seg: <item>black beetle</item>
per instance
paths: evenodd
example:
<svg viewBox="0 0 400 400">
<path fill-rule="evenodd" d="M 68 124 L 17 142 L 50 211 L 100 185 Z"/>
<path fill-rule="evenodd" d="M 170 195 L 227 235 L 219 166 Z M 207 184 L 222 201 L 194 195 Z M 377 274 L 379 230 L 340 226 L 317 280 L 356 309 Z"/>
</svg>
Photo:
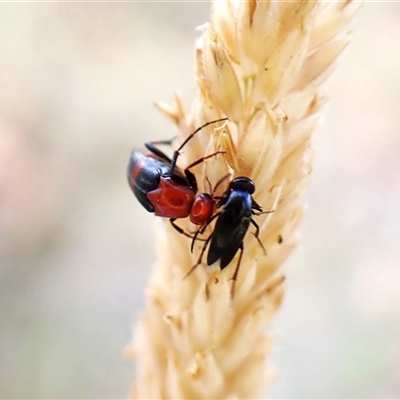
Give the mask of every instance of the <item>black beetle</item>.
<svg viewBox="0 0 400 400">
<path fill-rule="evenodd" d="M 221 211 L 217 213 L 198 229 L 192 241 L 191 251 L 198 235 L 203 233 L 208 225 L 217 218 L 215 226 L 211 234 L 206 239 L 197 262 L 186 275 L 187 277 L 201 262 L 208 245 L 207 263 L 208 267 L 218 261 L 221 270 L 227 267 L 240 249 L 240 253 L 232 279 L 231 295 L 233 298 L 235 285 L 244 249 L 243 241 L 251 223 L 256 228 L 254 235 L 265 253 L 265 250 L 259 238 L 259 227 L 252 217 L 262 214 L 274 211 L 268 211 L 264 212 L 261 206 L 253 199 L 252 195 L 255 191 L 255 184 L 250 178 L 244 177 L 237 177 L 232 180 L 223 195 L 219 197 L 215 197 L 217 200 L 217 209 L 222 207 Z"/>
</svg>

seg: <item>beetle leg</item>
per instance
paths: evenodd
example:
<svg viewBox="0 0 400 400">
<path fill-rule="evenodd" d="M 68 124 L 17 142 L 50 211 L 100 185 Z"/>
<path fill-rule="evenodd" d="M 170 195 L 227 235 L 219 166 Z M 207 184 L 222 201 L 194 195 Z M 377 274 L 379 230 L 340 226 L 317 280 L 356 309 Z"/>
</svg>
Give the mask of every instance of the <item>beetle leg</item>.
<svg viewBox="0 0 400 400">
<path fill-rule="evenodd" d="M 181 234 L 194 240 L 193 241 L 197 240 L 196 239 L 200 241 L 205 241 L 205 239 L 199 238 L 197 238 L 197 231 L 196 234 L 194 236 L 188 233 L 183 229 L 176 224 L 175 222 L 176 218 L 172 218 L 169 220 L 174 229 L 176 230 Z"/>
<path fill-rule="evenodd" d="M 188 181 L 190 186 L 194 192 L 195 193 L 197 193 L 198 189 L 197 182 L 195 175 L 190 171 L 186 169 L 185 168 L 184 173 Z"/>
<path fill-rule="evenodd" d="M 254 212 L 254 210 L 252 210 L 252 214 L 256 216 L 262 215 L 265 214 L 273 213 L 275 210 L 264 211 L 258 212 Z"/>
<path fill-rule="evenodd" d="M 223 118 L 211 121 L 208 122 L 198 128 L 185 139 L 185 140 L 180 146 L 177 150 L 178 153 L 187 143 L 187 142 L 193 138 L 193 136 L 206 127 L 210 125 L 219 122 L 226 121 L 229 119 L 225 117 L 226 118 Z"/>
<path fill-rule="evenodd" d="M 205 230 L 210 223 L 216 218 L 220 215 L 220 212 L 210 218 L 204 225 L 199 227 L 199 228 L 196 232 L 193 238 L 191 246 L 191 252 L 193 253 L 194 244 L 196 239 L 199 240 L 201 239 L 197 239 L 198 234 L 203 234 Z M 209 240 L 210 238 L 206 239 Z"/>
<path fill-rule="evenodd" d="M 250 222 L 255 226 L 256 230 L 256 232 L 254 234 L 255 237 L 263 250 L 265 256 L 267 254 L 264 246 L 260 240 L 259 237 L 259 227 L 257 223 L 251 218 L 250 217 Z"/>
<path fill-rule="evenodd" d="M 193 173 L 189 170 L 195 166 L 203 162 L 208 159 L 213 157 L 219 154 L 223 154 L 227 152 L 223 151 L 218 151 L 211 154 L 202 157 L 197 160 L 189 165 L 184 170 L 185 175 L 189 182 L 192 187 L 194 188 L 195 192 L 197 192 L 197 182 L 195 177 Z"/>
<path fill-rule="evenodd" d="M 243 254 L 244 249 L 243 244 L 243 242 L 242 242 L 239 248 L 240 248 L 240 252 L 238 260 L 235 271 L 231 278 L 232 279 L 232 283 L 230 292 L 230 296 L 233 301 L 235 290 L 236 282 Z"/>
<path fill-rule="evenodd" d="M 219 122 L 226 121 L 229 119 L 227 118 L 222 118 L 212 121 L 208 122 L 195 130 L 194 132 L 190 134 L 173 154 L 171 162 L 171 171 L 173 171 L 176 165 L 177 159 L 178 158 L 180 154 L 180 150 L 186 145 L 188 141 L 192 139 L 195 135 L 196 134 L 204 128 L 210 125 Z"/>
<path fill-rule="evenodd" d="M 172 162 L 170 158 L 163 152 L 155 146 L 159 144 L 164 145 L 172 145 L 172 141 L 176 138 L 169 139 L 171 140 L 155 141 L 147 142 L 145 143 L 145 147 L 154 154 L 162 159 L 168 163 Z"/>
<path fill-rule="evenodd" d="M 260 212 L 260 213 L 264 213 L 262 207 L 255 201 L 253 197 L 252 198 L 252 208 L 253 214 L 254 212 L 253 210 L 256 210 Z M 267 213 L 270 212 L 269 210 Z"/>
<path fill-rule="evenodd" d="M 222 182 L 231 176 L 231 173 L 228 173 L 225 175 L 216 183 L 212 192 L 212 195 L 214 195 L 214 194 Z M 221 196 L 217 196 L 214 198 L 221 198 Z"/>
<path fill-rule="evenodd" d="M 210 154 L 202 157 L 197 160 L 189 165 L 190 166 L 187 166 L 185 170 L 188 170 L 197 165 L 203 162 L 208 159 L 213 157 L 219 154 L 224 154 L 227 152 L 225 151 L 217 151 L 215 152 Z"/>
<path fill-rule="evenodd" d="M 194 270 L 196 267 L 202 263 L 202 260 L 203 256 L 208 244 L 210 241 L 212 237 L 212 233 L 206 240 L 204 244 L 201 252 L 197 262 L 196 263 L 185 275 L 183 278 L 184 279 L 188 277 Z"/>
</svg>

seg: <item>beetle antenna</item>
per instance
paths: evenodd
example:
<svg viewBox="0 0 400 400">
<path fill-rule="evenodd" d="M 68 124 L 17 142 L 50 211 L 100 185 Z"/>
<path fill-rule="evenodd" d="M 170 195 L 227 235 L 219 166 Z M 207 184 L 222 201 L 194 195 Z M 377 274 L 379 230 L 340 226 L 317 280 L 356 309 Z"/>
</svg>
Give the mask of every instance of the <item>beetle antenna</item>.
<svg viewBox="0 0 400 400">
<path fill-rule="evenodd" d="M 219 119 L 205 123 L 205 124 L 198 128 L 186 138 L 182 144 L 180 145 L 178 149 L 174 151 L 171 161 L 171 171 L 173 171 L 176 165 L 177 160 L 180 154 L 180 150 L 187 144 L 189 140 L 191 140 L 194 136 L 196 134 L 200 131 L 206 127 L 210 125 L 218 122 L 227 121 L 228 119 L 226 116 L 225 118 Z"/>
</svg>

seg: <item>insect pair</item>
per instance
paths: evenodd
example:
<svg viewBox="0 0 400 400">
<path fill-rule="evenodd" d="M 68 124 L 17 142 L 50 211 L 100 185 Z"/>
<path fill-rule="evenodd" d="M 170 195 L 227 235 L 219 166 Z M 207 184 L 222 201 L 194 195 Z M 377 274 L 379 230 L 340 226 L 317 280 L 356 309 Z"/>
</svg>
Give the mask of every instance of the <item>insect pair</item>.
<svg viewBox="0 0 400 400">
<path fill-rule="evenodd" d="M 263 213 L 261 206 L 256 203 L 252 196 L 255 190 L 255 186 L 252 180 L 246 177 L 237 177 L 231 181 L 222 196 L 216 196 L 212 193 L 201 193 L 196 196 L 198 188 L 196 178 L 190 169 L 206 160 L 224 152 L 218 151 L 200 158 L 189 165 L 182 171 L 176 165 L 181 150 L 199 131 L 212 124 L 228 120 L 223 118 L 205 124 L 197 129 L 187 137 L 170 158 L 157 148 L 156 144 L 171 145 L 172 140 L 148 142 L 144 145 L 151 153 L 145 154 L 136 150 L 132 150 L 127 172 L 129 185 L 139 201 L 146 210 L 158 216 L 169 218 L 171 223 L 176 230 L 192 239 L 191 251 L 199 234 L 203 234 L 212 221 L 216 220 L 215 226 L 212 233 L 205 239 L 198 261 L 190 270 L 186 276 L 190 274 L 202 261 L 203 256 L 208 246 L 207 265 L 211 265 L 219 261 L 221 270 L 228 266 L 236 254 L 240 250 L 238 262 L 233 277 L 232 296 L 243 253 L 243 241 L 251 223 L 255 228 L 255 236 L 265 252 L 259 237 L 259 227 L 252 217 Z M 188 217 L 193 224 L 200 226 L 194 236 L 187 233 L 175 223 L 176 219 Z M 223 177 L 217 186 L 227 177 Z"/>
</svg>

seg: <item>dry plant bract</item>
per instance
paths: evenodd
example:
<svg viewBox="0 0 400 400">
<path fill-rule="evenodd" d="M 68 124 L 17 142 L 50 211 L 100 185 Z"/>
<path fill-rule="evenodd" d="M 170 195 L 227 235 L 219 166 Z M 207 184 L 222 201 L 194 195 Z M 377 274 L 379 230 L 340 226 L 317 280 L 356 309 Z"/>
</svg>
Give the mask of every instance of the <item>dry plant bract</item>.
<svg viewBox="0 0 400 400">
<path fill-rule="evenodd" d="M 206 154 L 221 150 L 227 154 L 208 160 L 194 169 L 201 190 L 209 191 L 208 179 L 213 186 L 224 174 L 250 177 L 256 184 L 255 200 L 266 210 L 275 210 L 270 214 L 255 217 L 260 227 L 260 238 L 266 250 L 265 255 L 249 229 L 244 242 L 244 253 L 236 284 L 234 300 L 230 299 L 231 278 L 238 257 L 224 270 L 200 265 L 187 278 L 183 278 L 197 260 L 202 242 L 195 246 L 195 254 L 190 254 L 190 240 L 172 229 L 167 222 L 156 218 L 156 238 L 158 259 L 149 282 L 146 309 L 140 317 L 132 347 L 137 363 L 137 376 L 132 396 L 141 399 L 249 399 L 261 396 L 273 374 L 266 367 L 273 339 L 263 332 L 282 301 L 284 278 L 278 270 L 296 245 L 296 229 L 304 212 L 299 197 L 305 188 L 312 166 L 311 138 L 320 118 L 320 112 L 327 99 L 327 93 L 323 86 L 333 69 L 336 59 L 352 38 L 348 31 L 343 31 L 361 3 L 349 1 L 216 1 L 212 3 L 212 21 L 201 27 L 201 35 L 196 44 L 196 77 L 198 92 L 190 112 L 186 112 L 178 94 L 172 105 L 157 103 L 160 110 L 172 120 L 179 130 L 181 140 L 203 123 L 225 117 L 229 117 L 229 123 L 206 127 L 184 150 L 180 163 L 184 166 Z M 185 220 L 180 225 L 190 232 L 195 229 Z"/>
</svg>

